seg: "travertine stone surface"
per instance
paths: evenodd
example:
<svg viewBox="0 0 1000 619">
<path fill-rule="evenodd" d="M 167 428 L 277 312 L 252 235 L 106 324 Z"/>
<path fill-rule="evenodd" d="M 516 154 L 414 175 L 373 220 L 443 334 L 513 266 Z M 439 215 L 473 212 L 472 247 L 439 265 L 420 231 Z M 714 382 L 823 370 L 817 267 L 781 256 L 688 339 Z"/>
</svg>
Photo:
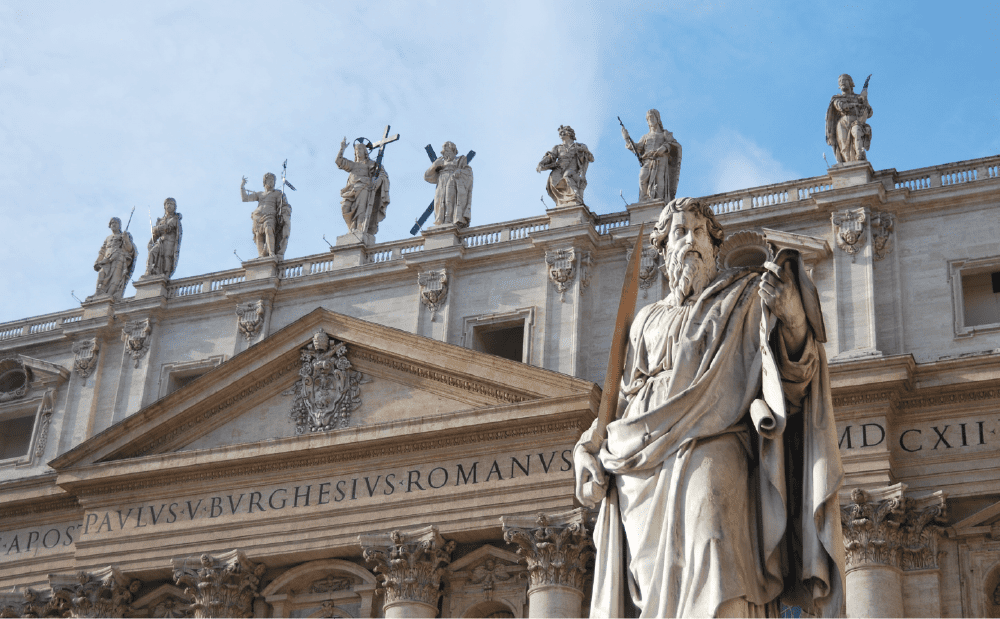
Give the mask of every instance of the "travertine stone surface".
<svg viewBox="0 0 1000 619">
<path fill-rule="evenodd" d="M 261 578 L 267 566 L 250 561 L 241 550 L 234 550 L 217 555 L 203 554 L 199 557 L 173 560 L 173 577 L 176 584 L 185 588 L 185 593 L 194 599 L 192 606 L 195 618 L 240 617 L 253 617 L 253 601 L 258 594 Z"/>
<path fill-rule="evenodd" d="M 586 525 L 586 510 L 579 508 L 572 511 L 548 515 L 540 514 L 534 517 L 501 517 L 505 541 L 518 547 L 517 553 L 526 562 L 528 569 L 528 593 L 529 617 L 576 617 L 581 616 L 584 587 L 590 561 L 594 557 L 593 546 Z"/>
<path fill-rule="evenodd" d="M 866 152 L 870 147 L 872 132 L 867 120 L 874 114 L 868 102 L 867 81 L 860 93 L 854 94 L 854 83 L 850 75 L 844 73 L 837 79 L 841 92 L 831 98 L 826 117 L 826 139 L 828 144 L 833 147 L 837 163 L 861 161 L 866 160 Z"/>
<path fill-rule="evenodd" d="M 361 535 L 359 539 L 365 560 L 375 565 L 375 570 L 380 578 L 385 597 L 384 611 L 386 617 L 435 617 L 437 613 L 437 604 L 441 594 L 441 579 L 455 546 L 455 541 L 445 541 L 433 525 L 423 529 L 406 532 L 394 531 L 385 535 Z"/>
<path fill-rule="evenodd" d="M 168 279 L 173 275 L 177 266 L 183 232 L 181 223 L 182 215 L 176 211 L 176 201 L 172 198 L 167 198 L 164 203 L 164 216 L 157 218 L 156 223 L 151 225 L 151 238 L 148 244 L 148 255 L 146 272 L 144 276 L 164 276 Z"/>
<path fill-rule="evenodd" d="M 546 153 L 536 168 L 537 172 L 551 170 L 546 186 L 546 190 L 557 208 L 572 205 L 584 205 L 584 191 L 587 185 L 586 175 L 589 164 L 594 161 L 594 157 L 585 144 L 577 142 L 574 130 L 569 126 L 559 126 L 559 135 L 562 141 Z"/>
<path fill-rule="evenodd" d="M 290 236 L 292 210 L 283 191 L 275 189 L 276 176 L 268 171 L 263 178 L 264 190 L 259 192 L 247 192 L 245 188 L 247 178 L 243 177 L 240 189 L 242 202 L 256 201 L 258 205 L 251 214 L 253 237 L 258 250 L 258 257 L 283 256 Z"/>
<path fill-rule="evenodd" d="M 134 270 L 137 253 L 131 233 L 122 230 L 120 218 L 115 217 L 110 220 L 108 227 L 113 231 L 105 240 L 94 263 L 94 270 L 98 272 L 97 286 L 95 294 L 87 298 L 88 302 L 103 296 L 107 296 L 113 299 L 121 299 L 125 288 L 130 280 Z"/>
<path fill-rule="evenodd" d="M 389 178 L 383 166 L 379 163 L 376 171 L 376 162 L 369 158 L 369 150 L 365 143 L 357 142 L 354 146 L 354 161 L 348 160 L 343 155 L 348 143 L 345 137 L 341 144 L 336 160 L 337 167 L 349 173 L 347 184 L 341 191 L 343 216 L 350 232 L 364 239 L 364 234 L 374 238 L 378 231 L 379 223 L 386 217 L 386 209 L 390 201 L 389 190 Z"/>
<path fill-rule="evenodd" d="M 424 175 L 425 181 L 436 185 L 434 204 L 435 225 L 453 224 L 460 228 L 468 227 L 471 217 L 471 203 L 473 184 L 473 173 L 465 155 L 458 156 L 458 149 L 453 142 L 448 141 L 442 146 L 441 155 L 433 162 Z"/>
<path fill-rule="evenodd" d="M 676 197 L 682 154 L 682 148 L 671 132 L 664 129 L 658 109 L 650 109 L 645 116 L 650 130 L 637 141 L 632 141 L 626 128 L 622 127 L 622 133 L 627 148 L 635 153 L 641 164 L 639 179 L 639 202 L 658 200 L 669 201 Z"/>
<path fill-rule="evenodd" d="M 74 575 L 50 575 L 49 581 L 52 592 L 51 607 L 66 614 L 61 616 L 80 617 L 123 617 L 130 616 L 133 597 L 143 584 L 139 581 L 128 577 L 117 568 L 108 567 L 94 572 L 79 572 Z"/>
</svg>

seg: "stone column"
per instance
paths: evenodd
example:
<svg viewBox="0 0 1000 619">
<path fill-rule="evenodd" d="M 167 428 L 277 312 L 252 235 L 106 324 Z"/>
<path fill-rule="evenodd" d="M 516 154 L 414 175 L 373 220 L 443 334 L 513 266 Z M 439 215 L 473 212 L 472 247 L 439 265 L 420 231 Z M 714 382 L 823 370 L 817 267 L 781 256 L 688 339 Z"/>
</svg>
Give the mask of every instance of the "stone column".
<svg viewBox="0 0 1000 619">
<path fill-rule="evenodd" d="M 254 600 L 258 593 L 261 577 L 266 569 L 265 565 L 251 562 L 241 550 L 234 550 L 218 555 L 203 554 L 199 558 L 173 559 L 174 579 L 177 585 L 185 587 L 185 592 L 195 600 L 191 607 L 196 618 L 233 617 L 252 617 Z"/>
<path fill-rule="evenodd" d="M 518 546 L 517 553 L 527 562 L 529 577 L 527 596 L 529 617 L 581 617 L 587 564 L 594 555 L 593 546 L 585 524 L 585 509 L 579 508 L 574 510 L 550 515 L 540 514 L 536 517 L 501 517 L 505 540 Z"/>
<path fill-rule="evenodd" d="M 108 567 L 94 572 L 79 572 L 74 575 L 50 575 L 48 580 L 53 594 L 45 610 L 56 613 L 48 616 L 91 617 L 128 617 L 132 611 L 131 604 L 134 595 L 141 586 L 141 582 L 127 577 L 115 567 Z"/>
<path fill-rule="evenodd" d="M 944 516 L 944 498 L 940 492 L 917 500 L 904 498 L 905 484 L 896 485 L 869 491 L 853 489 L 850 502 L 841 508 L 847 568 L 846 581 L 846 608 L 848 617 L 940 616 L 940 596 L 936 569 L 938 564 L 937 537 L 940 528 L 933 524 Z"/>
<path fill-rule="evenodd" d="M 409 532 L 394 531 L 386 535 L 359 535 L 364 558 L 375 565 L 376 575 L 382 580 L 381 589 L 385 596 L 383 609 L 385 618 L 436 617 L 438 613 L 438 602 L 441 595 L 441 578 L 456 543 L 452 541 L 445 542 L 433 525 Z"/>
</svg>

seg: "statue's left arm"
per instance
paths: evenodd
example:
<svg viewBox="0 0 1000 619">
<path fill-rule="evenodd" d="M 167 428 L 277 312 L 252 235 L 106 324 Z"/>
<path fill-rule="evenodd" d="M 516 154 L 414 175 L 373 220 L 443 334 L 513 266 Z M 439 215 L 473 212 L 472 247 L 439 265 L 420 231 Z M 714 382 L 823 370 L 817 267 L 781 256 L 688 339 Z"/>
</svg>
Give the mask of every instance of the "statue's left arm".
<svg viewBox="0 0 1000 619">
<path fill-rule="evenodd" d="M 777 318 L 781 337 L 790 360 L 795 362 L 800 358 L 805 347 L 808 330 L 808 322 L 802 300 L 800 288 L 792 266 L 789 261 L 782 266 L 777 267 L 777 273 L 769 271 L 762 277 L 759 287 L 759 293 L 765 304 Z"/>
</svg>

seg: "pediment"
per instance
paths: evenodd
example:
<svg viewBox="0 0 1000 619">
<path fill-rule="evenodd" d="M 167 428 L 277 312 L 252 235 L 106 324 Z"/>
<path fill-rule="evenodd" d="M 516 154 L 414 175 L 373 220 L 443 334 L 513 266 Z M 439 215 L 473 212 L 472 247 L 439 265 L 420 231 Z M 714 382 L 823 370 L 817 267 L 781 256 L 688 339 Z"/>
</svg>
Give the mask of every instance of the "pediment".
<svg viewBox="0 0 1000 619">
<path fill-rule="evenodd" d="M 320 308 L 301 318 L 180 389 L 146 407 L 53 460 L 50 465 L 59 472 L 136 459 L 161 459 L 190 453 L 202 462 L 255 454 L 343 448 L 356 443 L 414 434 L 430 427 L 448 427 L 447 419 L 464 424 L 503 420 L 505 408 L 522 408 L 569 399 L 597 401 L 599 390 L 593 383 L 547 370 L 481 353 L 333 312 Z M 290 416 L 302 390 L 311 390 L 312 401 L 298 411 L 313 412 L 355 388 L 350 414 L 332 417 L 334 424 L 318 429 L 305 427 Z M 330 338 L 326 346 L 313 340 L 319 331 Z"/>
<path fill-rule="evenodd" d="M 16 354 L 12 356 L 0 359 L 0 403 L 13 402 L 23 399 L 29 399 L 34 395 L 44 393 L 63 384 L 69 377 L 69 370 L 59 365 L 24 355 Z"/>
</svg>

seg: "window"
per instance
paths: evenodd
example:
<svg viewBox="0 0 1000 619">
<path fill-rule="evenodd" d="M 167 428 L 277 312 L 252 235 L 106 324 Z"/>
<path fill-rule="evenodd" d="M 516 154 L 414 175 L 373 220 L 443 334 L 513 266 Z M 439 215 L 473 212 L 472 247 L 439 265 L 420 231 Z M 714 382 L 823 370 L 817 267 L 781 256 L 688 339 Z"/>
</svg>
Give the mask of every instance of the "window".
<svg viewBox="0 0 1000 619">
<path fill-rule="evenodd" d="M 971 260 L 959 260 L 948 262 L 952 282 L 956 337 L 970 337 L 982 332 L 1000 330 L 1000 257 Z"/>
<path fill-rule="evenodd" d="M 5 460 L 13 458 L 22 458 L 28 454 L 35 423 L 35 414 L 28 413 L 22 416 L 17 416 L 0 421 L 0 460 Z"/>
<path fill-rule="evenodd" d="M 534 312 L 534 308 L 524 308 L 508 312 L 468 317 L 464 320 L 464 344 L 467 348 L 520 362 L 529 363 L 531 358 L 531 337 Z"/>
<path fill-rule="evenodd" d="M 164 397 L 186 386 L 222 363 L 224 359 L 224 355 L 218 355 L 201 360 L 186 362 L 164 364 L 161 369 L 159 397 Z"/>
</svg>

